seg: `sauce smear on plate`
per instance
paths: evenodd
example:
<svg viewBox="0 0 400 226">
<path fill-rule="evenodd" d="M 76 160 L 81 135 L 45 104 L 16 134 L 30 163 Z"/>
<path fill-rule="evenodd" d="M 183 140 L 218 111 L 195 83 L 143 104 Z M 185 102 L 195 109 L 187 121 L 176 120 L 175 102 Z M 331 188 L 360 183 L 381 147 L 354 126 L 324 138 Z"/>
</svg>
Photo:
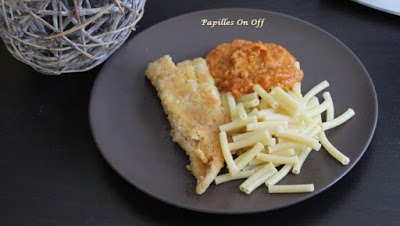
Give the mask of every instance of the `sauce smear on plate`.
<svg viewBox="0 0 400 226">
<path fill-rule="evenodd" d="M 245 40 L 235 40 L 230 43 L 222 43 L 209 52 L 206 58 L 210 73 L 214 78 L 219 89 L 225 92 L 231 92 L 236 99 L 244 94 L 253 92 L 252 87 L 258 84 L 268 91 L 275 87 L 279 86 L 286 91 L 290 90 L 294 84 L 301 81 L 303 77 L 303 71 L 299 69 L 295 66 L 296 59 L 282 46 L 272 43 L 253 42 Z"/>
</svg>

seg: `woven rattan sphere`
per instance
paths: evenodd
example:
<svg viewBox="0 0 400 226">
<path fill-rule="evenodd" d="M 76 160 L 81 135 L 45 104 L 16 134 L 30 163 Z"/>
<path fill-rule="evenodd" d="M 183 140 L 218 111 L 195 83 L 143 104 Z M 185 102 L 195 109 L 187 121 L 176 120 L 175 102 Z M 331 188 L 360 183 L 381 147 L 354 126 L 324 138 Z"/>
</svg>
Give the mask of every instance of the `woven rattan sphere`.
<svg viewBox="0 0 400 226">
<path fill-rule="evenodd" d="M 134 29 L 137 22 L 141 19 L 144 12 L 145 0 L 19 0 L 0 0 L 0 34 L 7 48 L 15 58 L 31 66 L 36 70 L 45 74 L 59 74 L 64 73 L 86 71 L 98 65 L 104 61 L 122 45 Z"/>
</svg>

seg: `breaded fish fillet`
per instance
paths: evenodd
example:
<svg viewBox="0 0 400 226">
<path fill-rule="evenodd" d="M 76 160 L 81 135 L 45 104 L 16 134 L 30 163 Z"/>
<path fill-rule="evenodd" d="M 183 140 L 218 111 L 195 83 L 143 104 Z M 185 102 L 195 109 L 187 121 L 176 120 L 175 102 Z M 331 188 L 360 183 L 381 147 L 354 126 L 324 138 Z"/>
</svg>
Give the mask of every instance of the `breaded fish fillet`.
<svg viewBox="0 0 400 226">
<path fill-rule="evenodd" d="M 190 167 L 188 167 L 197 180 L 196 194 L 202 194 L 214 180 L 224 164 L 224 160 L 220 146 L 219 137 L 219 125 L 229 122 L 229 116 L 221 104 L 219 93 L 209 72 L 206 62 L 203 58 L 197 58 L 193 60 L 187 60 L 175 65 L 170 56 L 166 55 L 152 63 L 150 63 L 146 71 L 146 75 L 150 80 L 157 91 L 171 126 L 171 133 L 172 139 L 180 145 L 186 152 L 190 160 Z"/>
</svg>

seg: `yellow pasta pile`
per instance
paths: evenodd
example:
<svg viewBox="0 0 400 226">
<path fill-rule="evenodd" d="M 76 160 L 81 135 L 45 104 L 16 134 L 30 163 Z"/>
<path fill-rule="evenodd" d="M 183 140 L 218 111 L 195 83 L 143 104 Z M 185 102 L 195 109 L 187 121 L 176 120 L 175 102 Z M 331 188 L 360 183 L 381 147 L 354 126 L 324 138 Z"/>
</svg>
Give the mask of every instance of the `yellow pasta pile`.
<svg viewBox="0 0 400 226">
<path fill-rule="evenodd" d="M 249 194 L 255 189 L 263 184 L 267 185 L 269 193 L 313 192 L 314 184 L 279 185 L 275 185 L 290 172 L 298 175 L 305 160 L 312 150 L 318 151 L 322 146 L 336 159 L 344 165 L 348 164 L 350 160 L 332 145 L 325 135 L 325 131 L 341 124 L 348 120 L 355 114 L 353 110 L 349 109 L 338 117 L 334 118 L 334 106 L 329 92 L 322 93 L 324 101 L 320 104 L 316 95 L 329 86 L 328 81 L 323 81 L 302 96 L 300 83 L 295 84 L 291 91 L 286 92 L 279 87 L 275 88 L 268 94 L 260 85 L 253 86 L 254 93 L 246 94 L 236 100 L 231 93 L 221 93 L 222 104 L 230 113 L 232 122 L 220 126 L 220 132 L 219 136 L 222 149 L 229 173 L 223 174 L 216 177 L 215 182 L 217 184 L 237 179 L 246 179 L 239 187 L 242 192 Z M 323 123 L 321 113 L 326 112 L 326 118 Z"/>
</svg>

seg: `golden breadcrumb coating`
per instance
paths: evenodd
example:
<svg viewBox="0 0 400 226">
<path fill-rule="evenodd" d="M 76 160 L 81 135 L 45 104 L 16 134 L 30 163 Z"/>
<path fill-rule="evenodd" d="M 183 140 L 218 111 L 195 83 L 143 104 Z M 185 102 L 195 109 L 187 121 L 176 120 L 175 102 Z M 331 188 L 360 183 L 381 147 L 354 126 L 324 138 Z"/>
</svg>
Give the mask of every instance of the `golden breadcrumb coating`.
<svg viewBox="0 0 400 226">
<path fill-rule="evenodd" d="M 229 115 L 221 105 L 220 95 L 212 77 L 209 72 L 206 62 L 203 58 L 197 58 L 193 60 L 186 60 L 175 65 L 170 56 L 166 55 L 152 63 L 150 63 L 146 71 L 146 75 L 150 80 L 157 91 L 171 126 L 171 133 L 172 139 L 180 145 L 186 152 L 190 160 L 190 167 L 188 167 L 197 180 L 196 194 L 202 194 L 214 180 L 223 166 L 224 162 L 219 140 L 219 126 L 230 121 Z"/>
</svg>

